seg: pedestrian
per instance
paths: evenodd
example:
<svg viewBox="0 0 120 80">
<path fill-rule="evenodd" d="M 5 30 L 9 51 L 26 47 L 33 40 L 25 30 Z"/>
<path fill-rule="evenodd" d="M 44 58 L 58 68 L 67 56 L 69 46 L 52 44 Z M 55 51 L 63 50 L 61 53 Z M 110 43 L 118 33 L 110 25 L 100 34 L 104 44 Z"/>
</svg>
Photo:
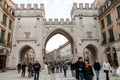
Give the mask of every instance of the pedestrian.
<svg viewBox="0 0 120 80">
<path fill-rule="evenodd" d="M 63 69 L 64 73 L 64 77 L 66 77 L 67 73 L 68 66 L 66 62 L 64 62 Z"/>
<path fill-rule="evenodd" d="M 73 63 L 70 64 L 70 68 L 72 75 L 72 77 L 75 77 L 75 64 Z"/>
<path fill-rule="evenodd" d="M 50 76 L 51 71 L 51 67 L 52 67 L 50 63 L 47 64 L 48 73 Z"/>
<path fill-rule="evenodd" d="M 56 73 L 59 73 L 59 64 L 56 64 Z"/>
<path fill-rule="evenodd" d="M 84 72 L 85 64 L 82 57 L 79 57 L 77 62 L 75 63 L 76 73 L 76 79 L 79 80 L 83 80 L 84 78 Z"/>
<path fill-rule="evenodd" d="M 87 60 L 86 62 L 85 60 L 85 66 L 84 70 L 85 80 L 92 80 L 94 75 L 92 67 Z"/>
<path fill-rule="evenodd" d="M 18 72 L 19 74 L 21 71 L 22 66 L 20 62 L 19 62 L 17 66 Z"/>
<path fill-rule="evenodd" d="M 25 61 L 22 65 L 22 72 L 21 77 L 25 77 L 26 67 Z"/>
<path fill-rule="evenodd" d="M 62 73 L 63 65 L 61 62 L 59 66 L 60 70 L 60 73 Z"/>
<path fill-rule="evenodd" d="M 28 77 L 30 78 L 32 75 L 33 68 L 32 67 L 32 63 L 30 61 L 28 64 Z"/>
<path fill-rule="evenodd" d="M 108 61 L 106 59 L 103 64 L 103 69 L 106 74 L 106 80 L 110 80 L 109 77 L 109 71 L 111 71 L 112 70 L 110 65 Z"/>
<path fill-rule="evenodd" d="M 100 62 L 99 64 L 98 60 L 96 60 L 93 65 L 93 67 L 95 71 L 96 76 L 96 80 L 99 80 L 99 76 L 100 66 Z"/>
<path fill-rule="evenodd" d="M 55 63 L 52 63 L 52 68 L 51 69 L 52 73 L 55 73 Z"/>
<path fill-rule="evenodd" d="M 38 61 L 35 61 L 34 65 L 33 63 L 34 73 L 34 80 L 38 80 L 39 78 L 39 74 L 41 66 L 39 62 Z"/>
</svg>

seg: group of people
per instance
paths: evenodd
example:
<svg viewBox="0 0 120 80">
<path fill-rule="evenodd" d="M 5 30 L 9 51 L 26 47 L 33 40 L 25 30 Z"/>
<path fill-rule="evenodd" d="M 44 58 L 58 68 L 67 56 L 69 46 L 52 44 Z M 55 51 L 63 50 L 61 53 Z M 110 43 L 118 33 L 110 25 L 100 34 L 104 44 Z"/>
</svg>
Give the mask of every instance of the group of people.
<svg viewBox="0 0 120 80">
<path fill-rule="evenodd" d="M 30 77 L 34 76 L 34 80 L 38 80 L 39 78 L 39 74 L 41 66 L 39 62 L 37 61 L 36 60 L 34 64 L 33 64 L 30 62 L 26 65 L 25 61 L 22 65 L 20 62 L 17 66 L 18 70 L 18 73 L 21 73 L 21 77 L 25 77 L 26 69 L 27 66 L 28 68 L 28 75 L 29 79 Z M 22 74 L 21 72 L 22 70 Z M 35 75 L 33 75 L 33 74 L 34 74 Z"/>
<path fill-rule="evenodd" d="M 76 77 L 77 80 L 92 80 L 94 76 L 94 74 L 93 69 L 94 69 L 96 76 L 96 80 L 99 80 L 99 72 L 101 68 L 101 66 L 99 62 L 98 61 L 98 60 L 95 61 L 93 65 L 89 64 L 89 61 L 88 60 L 84 60 L 83 57 L 79 57 L 77 62 L 75 63 L 70 63 L 70 64 L 65 61 L 66 62 L 58 63 L 48 63 L 47 66 L 48 70 L 48 74 L 55 73 L 62 73 L 63 70 L 65 78 L 67 75 L 68 65 L 70 65 L 71 72 L 73 77 Z M 41 66 L 39 62 L 37 61 L 36 60 L 34 64 L 31 63 L 31 62 L 26 65 L 25 62 L 22 64 L 20 63 L 17 65 L 18 69 L 18 73 L 20 73 L 22 69 L 22 71 L 21 76 L 24 77 L 25 77 L 26 69 L 27 66 L 28 68 L 28 76 L 29 78 L 33 76 L 34 76 L 34 80 L 38 80 L 39 78 L 39 74 Z M 106 80 L 110 80 L 109 77 L 109 73 L 112 69 L 108 61 L 107 60 L 103 63 L 102 67 L 103 65 L 103 70 L 106 74 Z"/>
<path fill-rule="evenodd" d="M 73 64 L 71 64 L 71 69 L 72 75 L 75 75 L 76 79 L 79 80 L 85 80 L 83 79 L 88 80 L 93 80 L 94 74 L 93 69 L 94 69 L 96 77 L 96 80 L 99 80 L 99 74 L 101 67 L 100 63 L 99 63 L 97 59 L 93 64 L 94 65 L 89 64 L 89 61 L 87 60 L 83 61 L 85 60 L 81 57 L 79 57 L 77 62 Z M 102 66 L 103 66 L 103 71 L 105 72 L 106 76 L 106 80 L 110 80 L 109 77 L 109 72 L 113 70 L 112 69 L 108 61 L 107 60 L 105 61 L 104 62 Z"/>
<path fill-rule="evenodd" d="M 83 57 L 79 57 L 77 62 L 75 63 L 70 63 L 70 64 L 66 62 L 56 63 L 48 63 L 47 66 L 48 70 L 48 74 L 55 73 L 55 72 L 58 73 L 60 72 L 61 74 L 63 69 L 64 75 L 66 78 L 68 67 L 69 64 L 70 66 L 71 72 L 73 77 L 74 77 L 78 80 L 93 80 L 94 74 L 95 71 L 96 79 L 97 80 L 99 80 L 99 74 L 101 73 L 99 73 L 101 69 L 101 66 L 98 60 L 96 60 L 93 64 L 93 65 L 90 64 L 88 60 L 84 60 Z M 112 69 L 108 61 L 107 60 L 105 61 L 104 62 L 102 66 L 103 66 L 103 71 L 105 72 L 106 76 L 106 80 L 110 80 L 109 77 L 109 72 L 113 70 Z M 93 70 L 94 68 L 94 72 Z"/>
<path fill-rule="evenodd" d="M 62 73 L 63 70 L 64 73 L 65 78 L 66 77 L 66 73 L 68 69 L 68 63 L 66 62 L 62 62 L 64 63 L 48 63 L 47 66 L 48 70 L 48 74 L 55 73 Z"/>
</svg>

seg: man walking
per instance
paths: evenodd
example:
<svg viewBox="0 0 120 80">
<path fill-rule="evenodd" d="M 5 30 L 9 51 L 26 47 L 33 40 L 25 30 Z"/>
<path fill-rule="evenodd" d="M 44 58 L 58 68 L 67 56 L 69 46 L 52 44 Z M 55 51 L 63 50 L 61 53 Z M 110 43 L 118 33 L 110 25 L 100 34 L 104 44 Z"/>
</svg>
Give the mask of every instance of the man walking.
<svg viewBox="0 0 120 80">
<path fill-rule="evenodd" d="M 93 65 L 93 67 L 95 71 L 96 76 L 96 80 L 99 80 L 99 75 L 100 67 L 100 63 L 98 61 L 97 59 Z"/>
<path fill-rule="evenodd" d="M 83 58 L 81 57 L 79 57 L 77 62 L 76 63 L 76 79 L 79 80 L 84 80 L 84 73 L 85 63 L 83 62 Z"/>
<path fill-rule="evenodd" d="M 38 80 L 39 78 L 39 73 L 41 66 L 39 62 L 37 61 L 36 60 L 33 66 L 34 70 L 34 80 Z"/>
<path fill-rule="evenodd" d="M 68 76 L 67 75 L 67 72 L 68 66 L 66 62 L 64 62 L 63 69 L 64 73 L 64 77 Z"/>
<path fill-rule="evenodd" d="M 26 67 L 25 61 L 22 65 L 22 72 L 21 77 L 25 77 Z"/>
<path fill-rule="evenodd" d="M 17 66 L 18 72 L 19 74 L 21 72 L 21 68 L 22 66 L 20 62 L 19 63 Z"/>
</svg>

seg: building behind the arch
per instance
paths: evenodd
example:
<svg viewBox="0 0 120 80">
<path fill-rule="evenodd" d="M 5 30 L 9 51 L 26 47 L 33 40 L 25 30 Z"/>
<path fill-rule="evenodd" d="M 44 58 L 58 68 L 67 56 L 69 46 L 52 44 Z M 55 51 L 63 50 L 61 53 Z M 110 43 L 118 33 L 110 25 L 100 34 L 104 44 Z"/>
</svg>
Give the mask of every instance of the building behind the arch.
<svg viewBox="0 0 120 80">
<path fill-rule="evenodd" d="M 6 67 L 8 67 L 9 57 L 11 49 L 12 37 L 14 20 L 14 6 L 15 8 L 13 1 L 11 0 L 0 0 L 0 70 Z"/>
<path fill-rule="evenodd" d="M 88 46 L 95 48 L 97 50 L 95 53 L 91 53 L 91 55 L 96 54 L 96 59 L 99 59 L 101 63 L 102 61 L 103 60 L 101 56 L 103 55 L 102 48 L 100 44 L 101 39 L 100 34 L 99 27 L 98 14 L 99 16 L 98 8 L 93 5 L 92 3 L 90 7 L 88 3 L 86 3 L 84 8 L 83 6 L 84 4 L 80 3 L 78 7 L 77 5 L 79 4 L 75 3 L 74 3 L 72 7 L 71 14 L 71 20 L 69 19 L 57 19 L 51 20 L 53 19 L 46 20 L 45 17 L 45 11 L 44 6 L 43 4 L 37 5 L 39 4 L 34 4 L 32 8 L 31 5 L 32 4 L 27 4 L 27 6 L 26 8 L 24 4 L 19 5 L 21 6 L 16 5 L 15 14 L 15 21 L 13 35 L 12 50 L 10 56 L 10 60 L 9 67 L 14 68 L 15 68 L 19 61 L 20 56 L 18 55 L 22 54 L 20 52 L 21 48 L 24 48 L 25 45 L 29 45 L 34 50 L 35 56 L 35 60 L 38 60 L 41 64 L 43 68 L 44 63 L 43 62 L 45 51 L 45 47 L 47 40 L 56 34 L 59 33 L 63 35 L 68 38 L 68 40 L 72 43 L 73 61 L 74 62 L 76 61 L 79 56 L 85 57 L 84 56 L 84 49 Z M 92 44 L 93 46 L 90 45 Z M 38 7 L 39 6 L 41 7 Z"/>
<path fill-rule="evenodd" d="M 109 61 L 112 66 L 117 66 L 117 68 L 120 63 L 120 0 L 106 0 L 104 4 L 102 4 L 104 5 L 100 7 L 99 11 L 100 15 L 99 15 L 100 31 L 102 40 L 101 43 L 103 48 L 105 59 L 107 59 Z M 100 2 L 100 0 L 95 0 L 98 1 Z"/>
</svg>

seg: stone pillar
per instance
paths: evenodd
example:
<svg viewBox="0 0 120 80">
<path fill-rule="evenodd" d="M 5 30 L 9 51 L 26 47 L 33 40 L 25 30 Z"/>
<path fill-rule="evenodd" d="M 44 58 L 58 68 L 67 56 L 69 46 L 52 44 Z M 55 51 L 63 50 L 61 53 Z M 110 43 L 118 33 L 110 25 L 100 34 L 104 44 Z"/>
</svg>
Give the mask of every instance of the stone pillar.
<svg viewBox="0 0 120 80">
<path fill-rule="evenodd" d="M 75 54 L 73 54 L 72 59 L 72 63 L 75 63 L 78 59 L 77 55 Z"/>
<path fill-rule="evenodd" d="M 35 62 L 37 59 L 37 62 L 38 60 L 41 65 L 41 69 L 44 69 L 44 64 L 43 60 L 42 49 L 40 51 L 40 48 L 36 48 L 35 51 Z"/>
<path fill-rule="evenodd" d="M 19 62 L 19 54 L 18 49 L 14 48 L 13 50 L 12 48 L 12 51 L 9 57 L 9 62 L 8 67 L 11 69 L 16 69 L 16 67 Z"/>
</svg>

